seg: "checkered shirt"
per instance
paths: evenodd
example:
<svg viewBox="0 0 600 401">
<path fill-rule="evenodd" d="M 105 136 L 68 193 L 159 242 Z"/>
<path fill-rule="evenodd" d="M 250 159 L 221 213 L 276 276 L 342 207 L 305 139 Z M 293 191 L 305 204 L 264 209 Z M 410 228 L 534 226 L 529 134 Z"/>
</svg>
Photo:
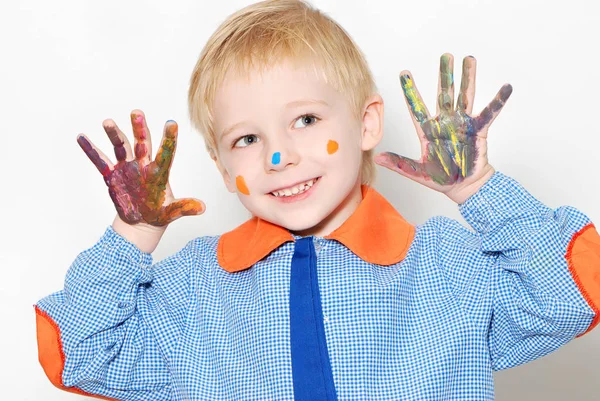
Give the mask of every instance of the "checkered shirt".
<svg viewBox="0 0 600 401">
<path fill-rule="evenodd" d="M 338 400 L 493 400 L 493 371 L 516 366 L 546 355 L 585 331 L 595 317 L 570 274 L 564 254 L 574 234 L 591 221 L 574 207 L 547 208 L 511 178 L 498 172 L 458 209 L 474 231 L 447 217 L 434 217 L 416 227 L 416 234 L 405 258 L 395 265 L 385 266 L 366 263 L 338 241 L 314 237 L 325 336 Z M 63 383 L 87 392 L 122 400 L 294 400 L 290 344 L 289 296 L 290 268 L 295 243 L 288 241 L 247 270 L 231 274 L 218 265 L 216 251 L 219 236 L 197 237 L 175 254 L 153 265 L 151 255 L 143 253 L 109 227 L 96 244 L 79 254 L 67 273 L 64 289 L 40 300 L 37 306 L 58 324 L 65 357 Z"/>
</svg>

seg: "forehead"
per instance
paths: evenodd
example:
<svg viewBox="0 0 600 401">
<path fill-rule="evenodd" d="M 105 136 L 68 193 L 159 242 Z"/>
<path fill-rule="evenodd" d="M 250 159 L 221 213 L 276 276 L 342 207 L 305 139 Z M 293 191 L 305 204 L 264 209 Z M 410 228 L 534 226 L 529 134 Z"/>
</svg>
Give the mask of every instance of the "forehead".
<svg viewBox="0 0 600 401">
<path fill-rule="evenodd" d="M 300 100 L 309 100 L 324 101 L 333 107 L 343 100 L 343 96 L 331 85 L 327 83 L 320 69 L 311 63 L 300 64 L 296 65 L 290 62 L 281 62 L 276 65 L 262 69 L 255 68 L 243 73 L 228 72 L 215 94 L 214 103 L 215 117 L 228 119 L 244 113 L 251 109 L 254 113 L 259 110 L 282 111 L 288 103 Z"/>
</svg>

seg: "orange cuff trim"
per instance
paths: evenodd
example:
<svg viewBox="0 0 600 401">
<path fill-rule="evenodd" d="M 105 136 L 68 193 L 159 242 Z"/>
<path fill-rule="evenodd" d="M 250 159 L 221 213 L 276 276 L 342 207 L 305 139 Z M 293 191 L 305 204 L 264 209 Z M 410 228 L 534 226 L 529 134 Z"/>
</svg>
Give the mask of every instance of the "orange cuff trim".
<svg viewBox="0 0 600 401">
<path fill-rule="evenodd" d="M 584 227 L 574 235 L 569 244 L 565 257 L 574 280 L 587 303 L 596 315 L 585 333 L 578 336 L 580 337 L 586 334 L 599 324 L 600 320 L 600 236 L 592 223 Z"/>
<path fill-rule="evenodd" d="M 58 388 L 65 391 L 106 400 L 114 400 L 114 399 L 88 393 L 75 387 L 67 387 L 63 385 L 62 378 L 65 362 L 65 358 L 60 337 L 60 329 L 54 320 L 45 312 L 40 309 L 36 306 L 34 306 L 36 314 L 37 340 L 38 344 L 38 359 L 51 383 Z"/>
</svg>

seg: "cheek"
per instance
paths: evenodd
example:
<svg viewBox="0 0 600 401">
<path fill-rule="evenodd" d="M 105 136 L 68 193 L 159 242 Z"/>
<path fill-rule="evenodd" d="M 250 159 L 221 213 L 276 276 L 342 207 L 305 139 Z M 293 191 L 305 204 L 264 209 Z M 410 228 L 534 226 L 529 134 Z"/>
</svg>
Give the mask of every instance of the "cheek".
<svg viewBox="0 0 600 401">
<path fill-rule="evenodd" d="M 235 189 L 241 194 L 249 196 L 253 192 L 252 188 L 258 173 L 257 164 L 252 154 L 248 152 L 240 152 L 237 154 L 228 154 L 227 160 L 224 160 L 224 165 L 228 174 L 235 183 Z"/>
<path fill-rule="evenodd" d="M 328 139 L 326 144 L 320 145 L 325 147 L 326 155 L 323 160 L 329 160 L 331 164 L 331 167 L 336 169 L 340 167 L 349 174 L 349 169 L 359 168 L 359 166 L 362 161 L 362 151 L 360 148 L 360 144 L 352 138 L 350 133 L 348 136 L 340 138 L 336 136 L 335 139 Z"/>
</svg>

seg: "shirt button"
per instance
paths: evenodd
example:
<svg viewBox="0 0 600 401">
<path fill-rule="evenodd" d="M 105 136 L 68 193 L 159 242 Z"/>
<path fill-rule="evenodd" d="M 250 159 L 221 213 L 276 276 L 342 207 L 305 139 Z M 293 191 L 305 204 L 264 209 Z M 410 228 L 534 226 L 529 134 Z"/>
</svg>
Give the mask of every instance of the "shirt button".
<svg viewBox="0 0 600 401">
<path fill-rule="evenodd" d="M 321 251 L 322 245 L 321 246 L 320 242 L 316 241 L 314 243 L 315 252 L 317 255 L 317 257 L 320 251 Z"/>
</svg>

